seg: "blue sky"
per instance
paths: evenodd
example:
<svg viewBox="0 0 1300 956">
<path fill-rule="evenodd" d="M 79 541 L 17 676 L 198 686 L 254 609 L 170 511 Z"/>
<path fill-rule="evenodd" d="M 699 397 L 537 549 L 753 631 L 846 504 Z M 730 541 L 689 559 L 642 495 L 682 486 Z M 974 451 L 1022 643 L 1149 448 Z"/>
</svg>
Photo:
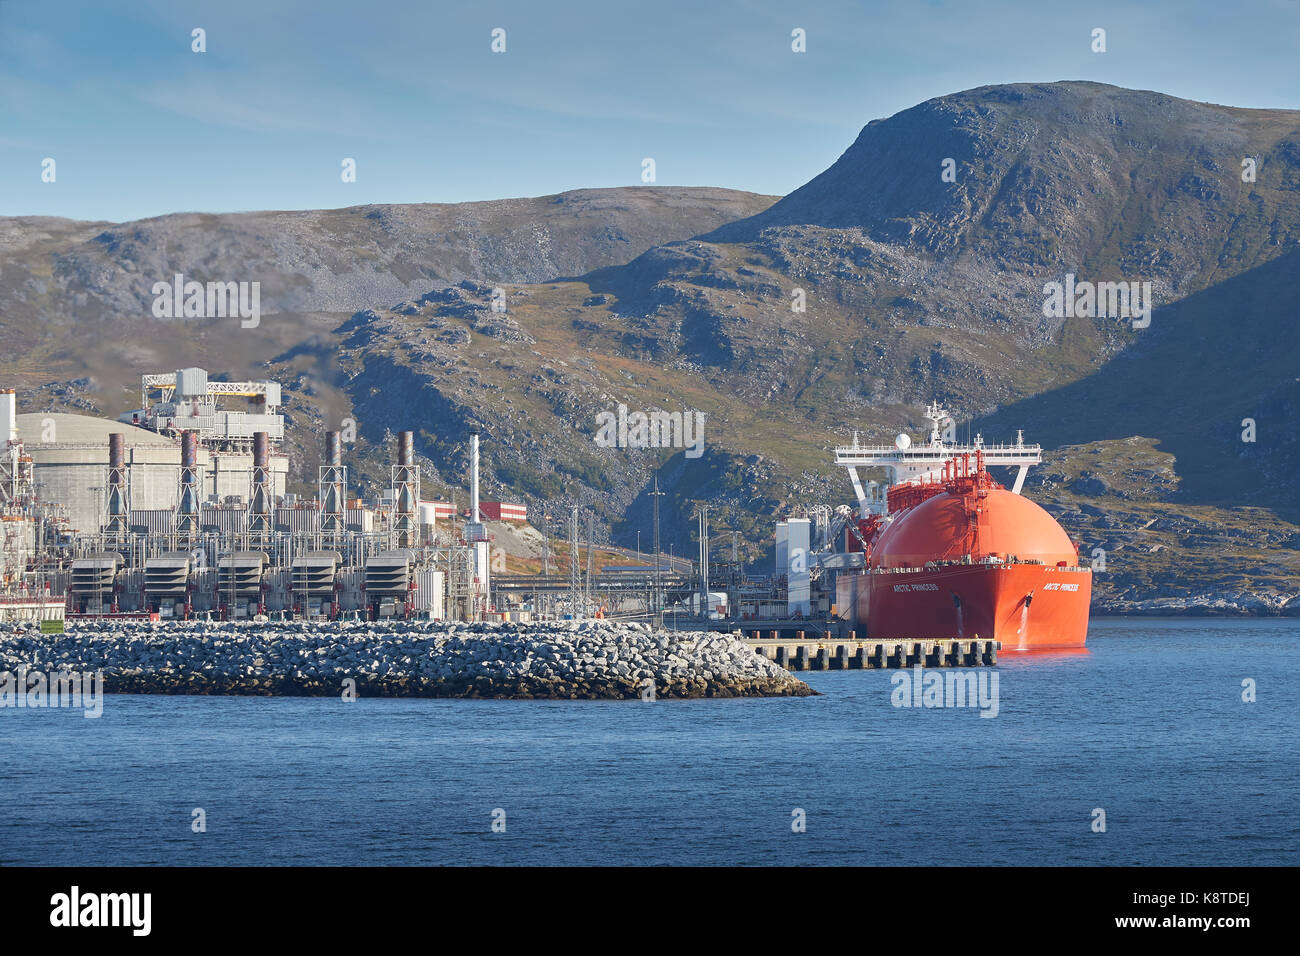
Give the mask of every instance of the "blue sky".
<svg viewBox="0 0 1300 956">
<path fill-rule="evenodd" d="M 336 207 L 378 202 L 447 202 L 547 194 L 573 188 L 640 184 L 642 157 L 654 157 L 659 185 L 715 185 L 778 194 L 788 193 L 833 162 L 867 122 L 945 93 L 991 83 L 1087 79 L 1235 106 L 1300 108 L 1300 2 L 1289 0 L 1130 2 L 770 2 L 566 0 L 464 3 L 306 0 L 0 0 L 0 215 L 51 215 L 120 221 L 171 212 Z M 357 182 L 342 183 L 339 166 L 346 156 L 357 160 Z M 1092 28 L 1107 29 L 1107 53 L 1090 52 Z M 58 163 L 55 183 L 41 182 L 41 161 L 50 156 Z M 207 53 L 191 52 L 191 29 L 206 29 Z M 791 52 L 791 29 L 806 30 L 807 53 Z M 506 53 L 491 53 L 491 30 L 506 29 Z"/>
</svg>

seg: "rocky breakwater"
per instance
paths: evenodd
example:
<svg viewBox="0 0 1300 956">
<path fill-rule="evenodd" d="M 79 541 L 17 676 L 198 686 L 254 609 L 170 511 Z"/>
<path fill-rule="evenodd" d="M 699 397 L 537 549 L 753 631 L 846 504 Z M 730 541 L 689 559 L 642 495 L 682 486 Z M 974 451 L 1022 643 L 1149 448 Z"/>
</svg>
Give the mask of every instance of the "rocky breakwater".
<svg viewBox="0 0 1300 956">
<path fill-rule="evenodd" d="M 153 623 L 134 621 L 71 622 L 67 633 L 42 636 L 34 625 L 12 625 L 0 632 L 0 671 L 103 672 L 103 692 L 212 695 L 361 696 L 553 699 L 630 699 L 813 695 L 815 691 L 774 663 L 757 655 L 742 642 L 728 635 L 659 631 L 637 624 L 596 621 L 517 624 L 416 622 Z"/>
</svg>

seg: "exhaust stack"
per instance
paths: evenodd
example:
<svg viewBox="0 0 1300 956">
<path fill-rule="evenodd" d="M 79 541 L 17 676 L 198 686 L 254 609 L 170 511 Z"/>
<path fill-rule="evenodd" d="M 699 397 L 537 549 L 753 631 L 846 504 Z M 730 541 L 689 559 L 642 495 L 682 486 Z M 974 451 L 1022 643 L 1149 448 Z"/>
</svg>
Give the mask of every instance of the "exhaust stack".
<svg viewBox="0 0 1300 956">
<path fill-rule="evenodd" d="M 127 502 L 126 475 L 124 447 L 124 435 L 120 433 L 109 433 L 108 495 L 106 505 L 106 516 L 103 527 L 105 534 L 112 536 L 124 536 L 129 530 L 129 506 Z"/>
<path fill-rule="evenodd" d="M 7 388 L 0 390 L 0 426 L 6 429 L 4 434 L 5 440 L 11 443 L 18 440 L 18 435 L 16 423 L 16 393 L 14 389 Z"/>
<path fill-rule="evenodd" d="M 196 431 L 184 430 L 181 434 L 181 460 L 179 497 L 175 520 L 175 529 L 177 534 L 186 538 L 198 537 L 199 529 L 199 478 L 197 461 L 198 453 L 198 436 Z"/>
<path fill-rule="evenodd" d="M 267 432 L 258 432 L 253 433 L 253 455 L 252 486 L 250 495 L 247 526 L 250 534 L 267 535 L 271 532 L 273 523 L 272 504 L 272 485 L 269 464 L 269 440 Z"/>
<path fill-rule="evenodd" d="M 326 432 L 324 460 L 320 469 L 319 482 L 320 529 L 323 534 L 338 535 L 345 531 L 346 471 L 342 464 L 341 445 L 341 433 L 337 431 Z"/>
<path fill-rule="evenodd" d="M 481 520 L 479 467 L 480 463 L 479 434 L 472 434 L 470 438 L 470 478 L 471 506 L 470 521 L 465 527 L 465 538 L 472 548 L 473 578 L 473 602 L 472 617 L 480 620 L 488 598 L 490 573 L 490 547 L 485 529 Z"/>
<path fill-rule="evenodd" d="M 471 519 L 475 524 L 480 523 L 479 470 L 479 435 L 474 433 L 471 437 Z"/>
<path fill-rule="evenodd" d="M 413 431 L 401 431 L 397 437 L 397 462 L 393 470 L 395 548 L 414 548 L 418 542 L 418 528 L 419 474 L 414 462 L 413 441 Z"/>
</svg>

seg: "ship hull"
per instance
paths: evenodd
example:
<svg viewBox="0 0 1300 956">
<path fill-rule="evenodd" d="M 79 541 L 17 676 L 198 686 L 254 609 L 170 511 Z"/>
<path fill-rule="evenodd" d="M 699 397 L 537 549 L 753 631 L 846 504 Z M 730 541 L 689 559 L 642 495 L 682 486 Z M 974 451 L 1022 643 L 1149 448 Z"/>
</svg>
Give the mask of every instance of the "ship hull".
<svg viewBox="0 0 1300 956">
<path fill-rule="evenodd" d="M 838 606 L 851 609 L 855 628 L 871 640 L 995 639 L 1004 651 L 1083 647 L 1086 641 L 1091 587 L 1091 570 L 1031 564 L 996 564 L 992 565 L 952 565 L 935 569 L 871 571 L 842 580 Z"/>
</svg>

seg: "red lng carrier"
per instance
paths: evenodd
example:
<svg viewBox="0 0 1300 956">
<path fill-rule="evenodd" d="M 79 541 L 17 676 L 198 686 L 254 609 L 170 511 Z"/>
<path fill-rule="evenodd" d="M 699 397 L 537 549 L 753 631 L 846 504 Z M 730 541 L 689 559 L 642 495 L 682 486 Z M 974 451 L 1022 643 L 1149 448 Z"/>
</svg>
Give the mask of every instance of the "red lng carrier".
<svg viewBox="0 0 1300 956">
<path fill-rule="evenodd" d="M 837 463 L 847 468 L 860 504 L 846 530 L 847 550 L 862 553 L 862 570 L 838 575 L 837 605 L 856 629 L 871 639 L 995 639 L 1004 651 L 1082 647 L 1086 641 L 1092 570 L 1080 566 L 1078 547 L 1046 511 L 1020 494 L 1028 468 L 1041 462 L 1040 445 L 985 445 L 980 435 L 968 445 L 945 443 L 939 425 L 951 421 L 936 403 L 925 413 L 933 424 L 929 445 L 913 446 L 908 435 L 900 435 L 893 446 L 852 446 L 837 448 Z M 873 485 L 865 492 L 857 468 L 885 467 L 890 479 L 882 502 Z M 985 469 L 991 465 L 1018 469 L 1013 489 L 998 484 Z"/>
</svg>

